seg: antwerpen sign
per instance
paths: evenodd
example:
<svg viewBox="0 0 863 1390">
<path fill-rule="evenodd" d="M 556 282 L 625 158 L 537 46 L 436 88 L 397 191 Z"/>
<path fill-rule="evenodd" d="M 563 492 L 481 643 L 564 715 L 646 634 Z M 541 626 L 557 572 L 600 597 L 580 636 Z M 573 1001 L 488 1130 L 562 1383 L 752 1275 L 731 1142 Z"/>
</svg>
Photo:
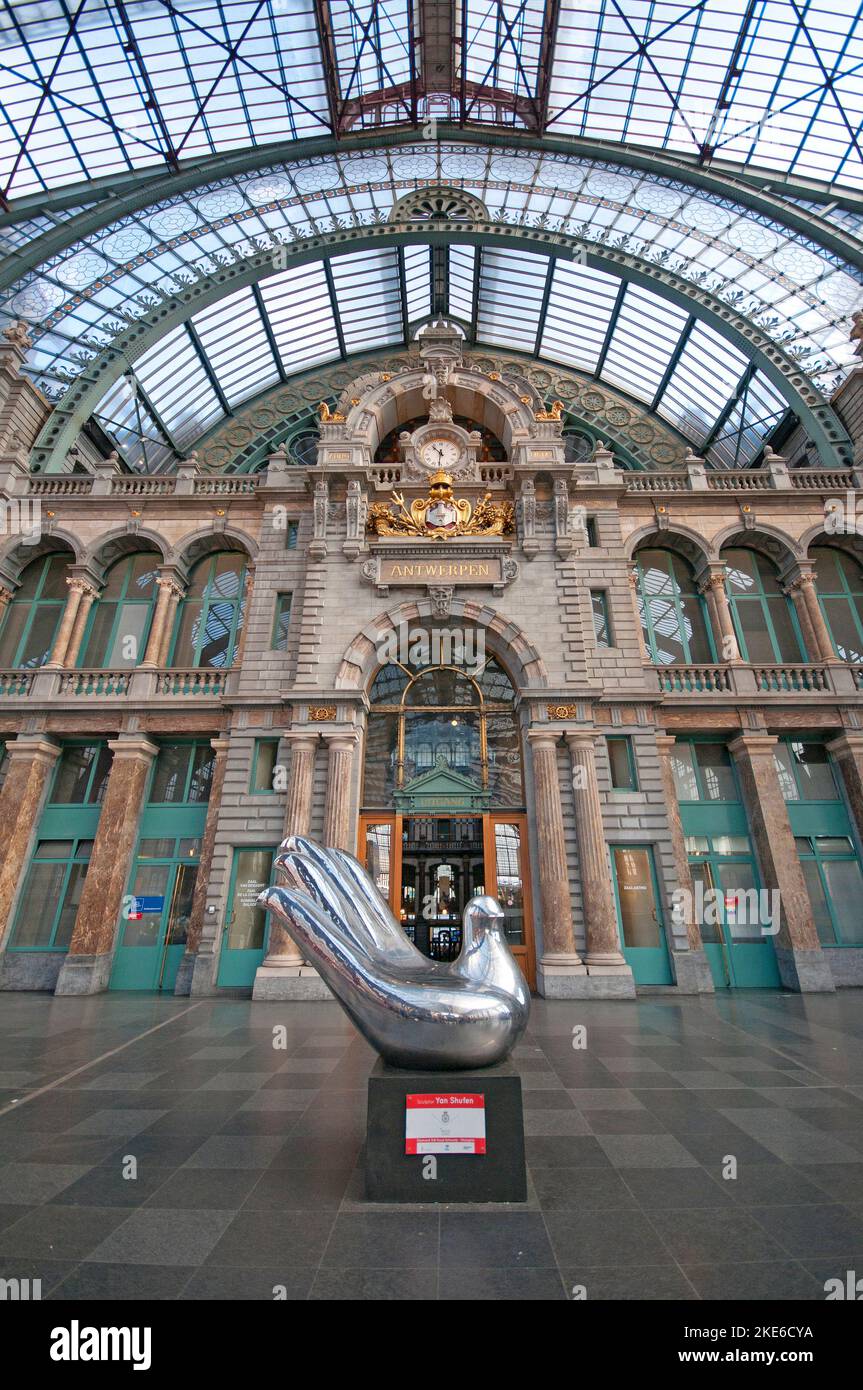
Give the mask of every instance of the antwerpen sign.
<svg viewBox="0 0 863 1390">
<path fill-rule="evenodd" d="M 509 547 L 498 544 L 493 546 L 478 544 L 458 545 L 454 542 L 443 551 L 434 546 L 435 553 L 430 555 L 428 545 L 393 545 L 384 543 L 379 547 L 373 547 L 371 556 L 365 561 L 362 571 L 364 580 L 375 585 L 382 595 L 394 586 L 490 588 L 500 592 L 518 576 L 518 563 L 511 558 Z"/>
</svg>

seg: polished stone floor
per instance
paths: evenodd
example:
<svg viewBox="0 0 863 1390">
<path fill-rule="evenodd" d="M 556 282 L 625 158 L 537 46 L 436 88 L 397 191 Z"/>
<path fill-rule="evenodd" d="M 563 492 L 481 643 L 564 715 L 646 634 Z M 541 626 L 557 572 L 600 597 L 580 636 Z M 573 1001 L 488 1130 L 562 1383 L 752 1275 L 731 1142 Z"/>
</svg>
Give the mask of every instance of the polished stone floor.
<svg viewBox="0 0 863 1390">
<path fill-rule="evenodd" d="M 272 1299 L 278 1287 L 291 1299 L 563 1299 L 581 1286 L 589 1299 L 824 1299 L 824 1281 L 863 1267 L 863 991 L 827 997 L 750 993 L 699 1000 L 654 994 L 634 1002 L 534 1003 L 530 1033 L 514 1055 L 523 1080 L 530 1191 L 526 1207 L 381 1208 L 364 1202 L 361 1169 L 367 1075 L 374 1056 L 334 1004 L 285 1005 L 113 995 L 82 999 L 0 994 L 0 1278 L 41 1278 L 43 1299 Z M 286 1048 L 273 1048 L 273 1029 L 284 1025 Z M 573 1047 L 573 1029 L 584 1026 L 584 1047 Z"/>
</svg>

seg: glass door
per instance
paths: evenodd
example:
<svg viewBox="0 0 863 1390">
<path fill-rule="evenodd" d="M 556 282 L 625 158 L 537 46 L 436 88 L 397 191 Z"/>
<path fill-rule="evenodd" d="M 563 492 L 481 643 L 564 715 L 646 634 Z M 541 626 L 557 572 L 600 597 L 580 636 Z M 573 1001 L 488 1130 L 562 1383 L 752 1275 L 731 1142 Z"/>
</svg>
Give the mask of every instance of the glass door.
<svg viewBox="0 0 863 1390">
<path fill-rule="evenodd" d="M 769 916 L 772 900 L 762 892 L 748 836 L 715 835 L 686 837 L 695 896 L 696 918 L 716 988 L 778 988 L 780 983 Z"/>
<path fill-rule="evenodd" d="M 252 987 L 257 969 L 264 957 L 268 930 L 268 916 L 257 902 L 258 895 L 272 883 L 272 869 L 275 847 L 234 848 L 228 899 L 229 905 L 227 919 L 224 925 L 217 980 L 219 987 Z"/>
<path fill-rule="evenodd" d="M 494 814 L 486 818 L 486 838 L 487 892 L 496 897 L 504 912 L 505 920 L 504 928 L 507 941 L 531 989 L 535 988 L 535 959 L 530 908 L 531 897 L 527 848 L 526 816 Z"/>
<path fill-rule="evenodd" d="M 129 893 L 124 900 L 120 933 L 110 981 L 110 989 L 173 991 L 185 947 L 199 865 L 200 838 L 145 837 L 140 840 Z"/>
<path fill-rule="evenodd" d="M 436 960 L 453 961 L 461 951 L 462 915 L 469 898 L 487 892 L 497 897 L 504 911 L 506 939 L 529 984 L 534 987 L 535 972 L 527 854 L 526 818 L 522 815 L 454 815 L 363 815 L 360 826 L 360 852 L 366 867 L 411 941 L 425 954 Z"/>
<path fill-rule="evenodd" d="M 673 978 L 659 903 L 659 897 L 652 846 L 610 846 L 616 904 L 624 958 L 631 967 L 636 984 L 649 985 L 673 984 Z"/>
</svg>

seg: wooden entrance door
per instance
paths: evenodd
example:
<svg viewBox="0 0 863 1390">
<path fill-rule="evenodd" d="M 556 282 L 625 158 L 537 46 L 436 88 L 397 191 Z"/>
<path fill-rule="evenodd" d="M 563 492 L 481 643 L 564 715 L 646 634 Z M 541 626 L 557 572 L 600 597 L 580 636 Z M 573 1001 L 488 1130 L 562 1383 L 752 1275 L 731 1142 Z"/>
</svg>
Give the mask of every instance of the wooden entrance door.
<svg viewBox="0 0 863 1390">
<path fill-rule="evenodd" d="M 432 816 L 380 815 L 364 814 L 360 819 L 358 851 L 360 857 L 397 918 L 420 949 L 441 959 L 454 958 L 460 947 L 461 910 L 470 896 L 481 890 L 497 898 L 504 910 L 507 941 L 531 988 L 535 988 L 535 961 L 525 815 L 501 813 L 461 816 L 457 813 Z M 450 853 L 445 838 L 428 840 L 429 854 L 404 853 L 405 836 L 415 832 L 416 822 L 448 822 L 468 820 L 479 824 L 473 857 L 474 832 L 465 843 L 454 837 Z M 437 902 L 448 895 L 454 899 L 457 910 Z"/>
</svg>

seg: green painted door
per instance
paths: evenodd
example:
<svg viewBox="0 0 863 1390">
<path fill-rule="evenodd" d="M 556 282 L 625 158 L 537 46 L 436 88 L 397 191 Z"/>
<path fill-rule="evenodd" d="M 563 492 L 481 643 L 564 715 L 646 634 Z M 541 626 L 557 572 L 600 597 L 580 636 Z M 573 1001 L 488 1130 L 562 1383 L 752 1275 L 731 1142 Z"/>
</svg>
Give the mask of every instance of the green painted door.
<svg viewBox="0 0 863 1390">
<path fill-rule="evenodd" d="M 717 852 L 730 837 L 705 838 L 708 850 L 689 859 L 696 899 L 696 915 L 715 988 L 779 988 L 780 980 L 773 942 L 772 923 L 773 899 L 762 893 L 754 859 L 749 853 L 725 854 Z M 749 841 L 740 836 L 747 848 Z"/>
<path fill-rule="evenodd" d="M 184 953 L 199 865 L 200 837 L 176 837 L 143 836 L 139 843 L 129 891 L 124 902 L 109 988 L 113 989 L 173 992 L 178 969 Z"/>
<path fill-rule="evenodd" d="M 663 985 L 674 983 L 660 906 L 652 846 L 610 846 L 616 904 L 623 956 L 632 969 L 635 982 L 642 985 Z"/>
<path fill-rule="evenodd" d="M 257 969 L 264 959 L 269 921 L 267 914 L 258 906 L 257 899 L 259 893 L 272 882 L 272 867 L 275 847 L 234 848 L 229 891 L 229 909 L 223 932 L 217 980 L 219 987 L 252 987 Z"/>
</svg>

